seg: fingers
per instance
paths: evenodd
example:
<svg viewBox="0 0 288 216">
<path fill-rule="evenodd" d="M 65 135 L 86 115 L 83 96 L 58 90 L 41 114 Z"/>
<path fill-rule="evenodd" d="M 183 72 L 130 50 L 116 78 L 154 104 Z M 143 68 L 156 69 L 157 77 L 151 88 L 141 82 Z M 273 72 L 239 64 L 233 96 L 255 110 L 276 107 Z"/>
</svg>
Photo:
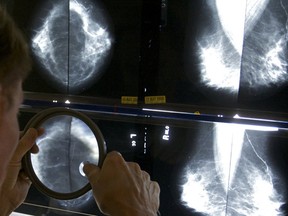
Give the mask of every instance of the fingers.
<svg viewBox="0 0 288 216">
<path fill-rule="evenodd" d="M 15 152 L 12 158 L 11 162 L 17 163 L 21 161 L 24 155 L 31 149 L 31 152 L 35 153 L 38 152 L 38 147 L 35 145 L 34 145 L 37 138 L 37 137 L 43 133 L 43 129 L 35 130 L 37 129 L 31 128 L 22 136 L 22 137 L 20 140 Z"/>
<path fill-rule="evenodd" d="M 38 133 L 38 137 L 43 135 L 45 131 L 45 129 L 43 128 L 38 128 L 37 131 Z"/>
<path fill-rule="evenodd" d="M 160 188 L 159 184 L 155 181 L 151 181 L 150 183 L 152 188 L 153 188 L 153 190 L 155 194 L 159 194 L 160 192 Z"/>
<path fill-rule="evenodd" d="M 160 193 L 160 187 L 158 183 L 154 181 L 151 181 L 150 183 L 150 187 L 149 187 L 151 191 L 150 193 L 152 197 L 151 198 L 153 201 L 153 206 L 155 210 L 155 212 L 159 209 L 160 205 L 160 201 L 159 197 Z"/>
<path fill-rule="evenodd" d="M 146 172 L 142 170 L 138 163 L 132 162 L 126 162 L 125 160 L 120 153 L 116 151 L 112 151 L 107 154 L 102 167 L 104 169 L 108 167 L 113 169 L 117 169 L 118 168 L 125 172 L 127 171 L 131 172 L 135 174 L 141 178 L 146 179 L 144 180 L 150 181 L 150 175 Z M 91 172 L 97 167 L 97 175 L 100 171 L 100 168 L 96 166 L 92 164 L 85 164 L 83 170 L 87 177 L 92 174 L 89 173 Z"/>
<path fill-rule="evenodd" d="M 155 182 L 151 181 L 150 176 L 147 172 L 142 170 L 138 163 L 132 162 L 126 162 L 120 153 L 115 151 L 112 151 L 107 154 L 102 166 L 101 169 L 97 166 L 93 164 L 88 163 L 84 164 L 83 170 L 89 181 L 92 185 L 96 185 L 100 177 L 100 174 L 101 170 L 109 171 L 109 177 L 111 174 L 113 178 L 114 173 L 120 170 L 123 175 L 127 176 L 129 175 L 137 180 L 141 179 L 148 183 L 153 184 L 153 188 L 155 188 L 156 194 L 160 189 L 160 188 L 157 182 Z M 104 173 L 107 175 L 108 177 L 108 173 Z"/>
<path fill-rule="evenodd" d="M 150 180 L 150 176 L 147 172 L 142 170 L 138 164 L 134 162 L 126 162 L 120 153 L 114 151 L 107 154 L 105 159 L 101 168 L 92 164 L 84 164 L 83 170 L 92 186 L 94 198 L 99 208 L 104 214 L 111 215 L 116 215 L 120 208 L 115 208 L 115 206 L 119 207 L 123 206 L 123 213 L 128 205 L 131 212 L 131 215 L 139 210 L 143 211 L 143 206 L 147 207 L 147 213 L 157 212 L 159 205 L 159 198 L 160 188 L 158 183 Z M 143 215 L 149 215 L 144 213 Z"/>
<path fill-rule="evenodd" d="M 103 167 L 110 166 L 115 166 L 115 168 L 119 167 L 119 166 L 123 167 L 121 166 L 126 166 L 126 162 L 120 153 L 116 151 L 112 151 L 107 154 L 103 164 Z"/>
<path fill-rule="evenodd" d="M 115 151 L 112 151 L 107 154 L 102 166 L 102 169 L 106 170 L 117 169 L 117 166 L 119 169 L 119 166 L 126 166 L 125 161 L 121 155 L 121 154 Z M 83 170 L 88 179 L 92 185 L 94 184 L 98 181 L 101 169 L 97 166 L 93 164 L 87 163 L 85 164 L 84 165 Z"/>
<path fill-rule="evenodd" d="M 150 181 L 150 176 L 146 171 L 142 170 L 138 163 L 132 162 L 126 162 L 131 172 L 132 172 L 138 176 L 136 177 L 138 177 L 145 180 L 146 181 Z"/>
<path fill-rule="evenodd" d="M 142 171 L 140 166 L 138 166 L 140 165 L 134 162 L 126 162 L 130 170 L 131 171 L 136 174 L 139 175 L 143 176 L 142 175 Z"/>
<path fill-rule="evenodd" d="M 92 186 L 95 185 L 98 180 L 100 171 L 100 168 L 97 166 L 93 164 L 87 163 L 85 164 L 84 165 L 83 170 L 85 174 Z"/>
<path fill-rule="evenodd" d="M 8 166 L 8 172 L 7 172 L 4 184 L 6 188 L 12 189 L 16 184 L 18 182 L 22 184 L 28 190 L 31 184 L 31 182 L 22 168 L 22 166 L 21 161 L 23 157 L 30 149 L 32 153 L 36 153 L 39 150 L 35 142 L 38 136 L 42 135 L 44 133 L 44 129 L 37 129 L 31 128 L 27 130 L 27 131 L 21 138 L 12 158 Z"/>
<path fill-rule="evenodd" d="M 30 150 L 34 144 L 36 139 L 38 135 L 38 133 L 36 129 L 32 128 L 30 128 L 23 136 L 20 140 L 16 150 L 12 159 L 13 162 L 20 162 L 25 154 L 26 154 L 26 152 Z"/>
<path fill-rule="evenodd" d="M 20 170 L 19 175 L 19 179 L 20 179 L 24 182 L 25 182 L 29 185 L 33 184 L 32 183 L 28 176 L 27 175 L 24 170 Z"/>
<path fill-rule="evenodd" d="M 39 152 L 39 147 L 35 144 L 31 147 L 30 152 L 34 154 L 35 154 Z"/>
<path fill-rule="evenodd" d="M 142 171 L 142 178 L 146 180 L 146 181 L 150 181 L 150 176 L 146 171 Z"/>
<path fill-rule="evenodd" d="M 31 149 L 30 148 L 30 152 L 34 154 L 39 152 L 39 149 L 37 145 L 33 145 Z M 41 128 L 37 129 L 38 134 L 37 137 L 39 137 L 43 135 L 44 133 L 44 128 Z"/>
</svg>

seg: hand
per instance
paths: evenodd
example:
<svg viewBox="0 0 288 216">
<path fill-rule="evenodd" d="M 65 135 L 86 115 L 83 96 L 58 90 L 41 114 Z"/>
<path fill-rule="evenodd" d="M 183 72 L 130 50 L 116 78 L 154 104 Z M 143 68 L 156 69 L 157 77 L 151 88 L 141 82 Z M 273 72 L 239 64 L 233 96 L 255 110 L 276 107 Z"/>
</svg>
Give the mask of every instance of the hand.
<svg viewBox="0 0 288 216">
<path fill-rule="evenodd" d="M 142 170 L 137 163 L 130 162 L 126 162 L 120 154 L 120 153 L 115 152 L 108 153 L 101 169 L 95 165 L 91 164 L 85 164 L 84 171 L 91 184 L 96 202 L 99 208 L 104 214 L 112 216 L 155 216 L 157 213 L 159 206 L 159 200 L 160 188 L 157 182 L 151 181 L 148 173 Z"/>
<path fill-rule="evenodd" d="M 35 142 L 38 136 L 43 135 L 43 129 L 35 130 L 37 129 L 30 128 L 24 135 L 20 140 L 18 145 L 7 168 L 7 172 L 2 186 L 0 189 L 0 215 L 8 215 L 18 207 L 19 205 L 23 203 L 26 197 L 31 184 L 31 182 L 22 169 L 21 162 L 23 157 L 29 150 L 33 153 L 38 153 L 38 148 Z"/>
</svg>

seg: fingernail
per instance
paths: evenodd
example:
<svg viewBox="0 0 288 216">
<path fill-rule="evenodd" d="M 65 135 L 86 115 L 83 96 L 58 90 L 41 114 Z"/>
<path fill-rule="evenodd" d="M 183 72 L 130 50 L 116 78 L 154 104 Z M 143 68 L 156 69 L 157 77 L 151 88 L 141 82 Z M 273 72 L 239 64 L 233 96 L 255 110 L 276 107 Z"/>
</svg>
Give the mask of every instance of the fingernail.
<svg viewBox="0 0 288 216">
<path fill-rule="evenodd" d="M 83 176 L 85 177 L 86 175 L 84 171 L 84 168 L 85 164 L 90 164 L 90 162 L 88 161 L 84 161 L 80 163 L 79 168 L 79 173 Z"/>
</svg>

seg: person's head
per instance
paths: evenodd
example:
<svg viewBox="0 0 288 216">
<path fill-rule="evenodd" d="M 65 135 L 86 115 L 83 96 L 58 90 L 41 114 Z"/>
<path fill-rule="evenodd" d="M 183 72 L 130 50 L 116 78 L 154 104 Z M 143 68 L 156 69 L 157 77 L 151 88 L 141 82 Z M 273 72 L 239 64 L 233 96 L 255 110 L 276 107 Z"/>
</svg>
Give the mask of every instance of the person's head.
<svg viewBox="0 0 288 216">
<path fill-rule="evenodd" d="M 4 8 L 0 6 L 0 185 L 5 174 L 5 170 L 10 159 L 14 152 L 18 142 L 19 137 L 18 114 L 18 110 L 22 100 L 22 82 L 28 74 L 31 68 L 31 61 L 27 45 L 21 31 L 16 26 L 14 22 Z"/>
<path fill-rule="evenodd" d="M 3 7 L 0 6 L 0 82 L 1 88 L 3 92 L 8 98 L 10 100 L 13 93 L 13 84 L 15 84 L 19 81 L 23 81 L 26 77 L 31 68 L 31 62 L 27 44 L 21 32 L 17 27 L 12 19 Z"/>
</svg>

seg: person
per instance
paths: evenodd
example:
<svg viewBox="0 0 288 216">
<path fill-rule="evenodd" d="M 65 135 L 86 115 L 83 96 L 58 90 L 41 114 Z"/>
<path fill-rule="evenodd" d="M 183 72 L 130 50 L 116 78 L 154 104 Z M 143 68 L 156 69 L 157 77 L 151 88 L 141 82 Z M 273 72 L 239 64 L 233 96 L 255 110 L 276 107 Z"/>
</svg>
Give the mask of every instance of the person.
<svg viewBox="0 0 288 216">
<path fill-rule="evenodd" d="M 113 216 L 152 216 L 156 215 L 159 207 L 159 196 L 160 190 L 159 185 L 155 182 L 150 180 L 150 177 L 148 173 L 140 169 L 140 166 L 136 163 L 130 162 L 126 162 L 118 152 L 111 152 L 107 154 L 101 169 L 93 164 L 84 164 L 84 171 L 90 182 L 96 202 L 100 210 L 105 214 Z"/>
<path fill-rule="evenodd" d="M 0 6 L 0 143 L 0 216 L 4 216 L 8 215 L 23 203 L 27 195 L 31 182 L 21 167 L 21 161 L 23 156 L 29 151 L 33 153 L 38 153 L 38 148 L 34 141 L 43 133 L 43 129 L 30 128 L 19 140 L 18 111 L 23 99 L 22 83 L 27 76 L 31 68 L 31 60 L 29 54 L 28 47 L 22 34 L 6 11 L 3 6 Z M 158 183 L 151 180 L 149 174 L 142 170 L 137 163 L 125 161 L 119 152 L 110 152 L 107 155 L 101 168 L 87 162 L 84 167 L 84 171 L 91 184 L 95 200 L 100 209 L 104 214 L 109 215 L 125 216 L 127 215 L 140 216 L 156 215 L 159 207 L 159 199 L 160 189 Z"/>
</svg>

